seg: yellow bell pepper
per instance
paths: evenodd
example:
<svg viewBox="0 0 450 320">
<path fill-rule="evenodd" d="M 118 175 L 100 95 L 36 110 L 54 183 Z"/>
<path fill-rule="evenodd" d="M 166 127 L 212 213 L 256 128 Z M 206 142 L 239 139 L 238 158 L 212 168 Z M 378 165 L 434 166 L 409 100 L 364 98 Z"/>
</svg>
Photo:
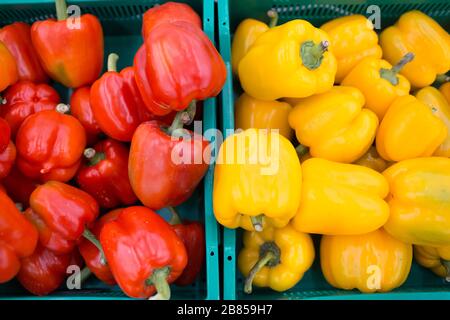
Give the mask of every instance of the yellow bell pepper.
<svg viewBox="0 0 450 320">
<path fill-rule="evenodd" d="M 389 108 L 380 124 L 376 139 L 376 145 L 378 153 L 386 160 L 391 161 L 399 161 L 414 158 L 431 156 L 439 146 L 443 143 L 447 136 L 447 130 L 442 120 L 434 116 L 431 110 L 423 103 L 412 95 L 398 97 Z"/>
<path fill-rule="evenodd" d="M 364 97 L 358 89 L 350 87 L 336 86 L 327 92 L 302 99 L 295 105 L 289 116 L 289 123 L 296 133 L 297 139 L 302 145 L 310 148 L 310 152 L 313 157 L 318 157 L 334 161 L 350 163 L 361 157 L 369 148 L 373 142 L 375 137 L 378 124 L 378 118 L 371 110 L 364 108 Z"/>
<path fill-rule="evenodd" d="M 445 82 L 447 83 L 443 83 L 440 87 L 439 90 L 441 93 L 445 98 L 450 105 L 450 82 Z"/>
<path fill-rule="evenodd" d="M 400 60 L 407 52 L 412 52 L 415 56 L 414 60 L 406 65 L 400 72 L 408 79 L 413 87 L 421 88 L 432 84 L 435 80 L 437 75 L 445 73 L 450 69 L 450 35 L 434 20 L 420 11 L 411 11 L 402 15 L 395 25 L 387 28 L 380 34 L 380 42 L 383 52 L 383 58 L 393 64 Z"/>
<path fill-rule="evenodd" d="M 315 255 L 313 243 L 311 237 L 307 234 L 296 231 L 290 224 L 280 229 L 272 228 L 267 228 L 262 232 L 253 232 L 245 231 L 243 237 L 243 248 L 240 252 L 238 258 L 238 267 L 240 271 L 246 277 L 244 292 L 250 294 L 252 291 L 252 284 L 261 287 L 269 287 L 274 290 L 279 292 L 288 290 L 297 284 L 302 278 L 305 272 L 311 267 Z"/>
<path fill-rule="evenodd" d="M 450 246 L 441 247 L 419 246 L 414 246 L 414 257 L 418 264 L 429 269 L 437 275 L 450 281 Z"/>
<path fill-rule="evenodd" d="M 450 157 L 450 105 L 445 98 L 440 92 L 439 90 L 433 87 L 426 87 L 419 90 L 415 95 L 417 99 L 425 104 L 432 112 L 435 116 L 442 120 L 445 125 L 447 129 L 447 136 L 443 143 L 436 149 L 433 155 L 437 156 Z"/>
<path fill-rule="evenodd" d="M 336 288 L 348 290 L 357 289 L 362 292 L 366 293 L 377 292 L 386 292 L 401 286 L 407 278 L 412 264 L 413 250 L 411 244 L 406 244 L 392 237 L 381 229 L 369 233 L 360 235 L 340 236 L 323 236 L 321 241 L 320 254 L 321 267 L 325 278 L 329 284 Z"/>
<path fill-rule="evenodd" d="M 390 165 L 387 161 L 380 157 L 376 149 L 376 147 L 372 146 L 371 146 L 367 152 L 360 158 L 356 161 L 353 163 L 355 164 L 367 167 L 372 169 L 378 172 L 382 172 Z"/>
<path fill-rule="evenodd" d="M 408 95 L 410 91 L 410 83 L 406 78 L 398 73 L 404 65 L 413 59 L 413 54 L 407 54 L 393 67 L 388 61 L 375 58 L 366 58 L 356 65 L 347 75 L 343 80 L 341 85 L 348 86 L 352 86 L 359 89 L 364 95 L 366 103 L 365 107 L 376 113 L 381 122 L 388 108 L 397 97 Z"/>
<path fill-rule="evenodd" d="M 238 69 L 240 81 L 245 92 L 254 97 L 263 100 L 275 100 L 285 97 L 297 98 L 310 96 L 317 93 L 322 93 L 328 90 L 333 86 L 336 69 L 336 60 L 332 53 L 328 52 L 329 42 L 328 35 L 323 31 L 312 26 L 308 21 L 296 19 L 270 29 L 258 37 L 241 61 Z"/>
<path fill-rule="evenodd" d="M 336 83 L 340 83 L 344 78 L 356 64 L 366 57 L 371 57 L 379 59 L 383 56 L 381 48 L 378 44 L 378 37 L 370 20 L 362 15 L 351 15 L 337 18 L 326 23 L 319 28 L 323 30 L 329 35 L 332 51 L 337 60 L 337 64 Z"/>
<path fill-rule="evenodd" d="M 318 158 L 311 158 L 302 164 L 303 181 L 302 186 L 302 198 L 298 212 L 292 222 L 294 227 L 300 232 L 334 235 L 351 235 L 367 233 L 380 228 L 387 221 L 389 214 L 389 208 L 384 199 L 388 193 L 388 184 L 383 175 L 369 168 L 357 165 L 337 163 Z"/>
<path fill-rule="evenodd" d="M 241 60 L 244 57 L 248 50 L 258 37 L 265 32 L 270 28 L 276 26 L 278 19 L 278 13 L 274 10 L 269 10 L 267 14 L 270 19 L 269 25 L 261 21 L 254 19 L 244 19 L 238 26 L 234 34 L 231 50 L 231 58 L 232 70 L 234 74 L 238 75 L 238 67 Z"/>
<path fill-rule="evenodd" d="M 293 131 L 289 125 L 288 120 L 288 115 L 292 108 L 288 103 L 277 101 L 265 101 L 254 98 L 245 93 L 244 93 L 235 101 L 235 128 L 246 129 L 252 128 L 267 129 L 276 129 L 280 130 L 280 134 L 291 140 Z"/>
<path fill-rule="evenodd" d="M 289 140 L 277 133 L 261 129 L 249 129 L 229 136 L 221 146 L 217 157 L 214 176 L 213 201 L 214 213 L 217 221 L 226 227 L 231 228 L 241 227 L 250 231 L 256 230 L 260 231 L 267 225 L 272 225 L 279 228 L 287 225 L 290 220 L 296 213 L 300 202 L 301 192 L 301 166 L 296 152 Z"/>
<path fill-rule="evenodd" d="M 398 239 L 407 243 L 430 246 L 450 246 L 450 159 L 442 157 L 429 157 L 406 160 L 396 163 L 383 172 L 389 183 L 390 193 L 387 199 L 390 209 L 390 216 L 384 227 L 390 234 Z"/>
</svg>

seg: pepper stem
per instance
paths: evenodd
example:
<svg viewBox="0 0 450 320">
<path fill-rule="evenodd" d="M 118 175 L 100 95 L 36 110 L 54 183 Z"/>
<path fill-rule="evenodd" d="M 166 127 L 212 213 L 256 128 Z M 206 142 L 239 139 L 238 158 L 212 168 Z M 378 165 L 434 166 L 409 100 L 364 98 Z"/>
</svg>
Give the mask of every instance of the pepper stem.
<svg viewBox="0 0 450 320">
<path fill-rule="evenodd" d="M 83 153 L 86 159 L 87 158 L 89 161 L 89 166 L 94 166 L 100 162 L 101 161 L 106 159 L 106 156 L 104 152 L 96 152 L 94 148 L 86 148 Z"/>
<path fill-rule="evenodd" d="M 23 204 L 19 202 L 15 203 L 15 205 L 18 211 L 23 212 L 24 208 Z"/>
<path fill-rule="evenodd" d="M 274 9 L 270 9 L 267 13 L 268 17 L 270 18 L 269 27 L 270 28 L 272 28 L 276 26 L 278 22 L 279 17 L 278 12 Z"/>
<path fill-rule="evenodd" d="M 312 70 L 316 69 L 320 66 L 323 59 L 323 54 L 327 51 L 329 46 L 329 42 L 325 40 L 320 42 L 319 44 L 316 44 L 312 41 L 305 41 L 301 46 L 301 56 L 303 64 L 307 69 Z"/>
<path fill-rule="evenodd" d="M 108 72 L 117 72 L 117 61 L 119 60 L 119 56 L 115 53 L 111 53 L 110 55 L 109 53 L 107 64 L 107 68 Z"/>
<path fill-rule="evenodd" d="M 380 69 L 380 76 L 384 79 L 388 81 L 393 85 L 398 85 L 399 81 L 397 75 L 407 63 L 411 62 L 414 58 L 414 54 L 410 52 L 406 54 L 405 54 L 399 62 L 390 69 L 383 69 L 385 68 Z"/>
<path fill-rule="evenodd" d="M 169 224 L 174 225 L 181 224 L 182 222 L 180 217 L 176 210 L 172 207 L 171 206 L 167 207 L 171 214 L 171 217 L 169 221 Z"/>
<path fill-rule="evenodd" d="M 63 114 L 67 114 L 70 113 L 70 109 L 69 105 L 63 103 L 59 103 L 56 107 L 55 110 L 59 113 Z"/>
<path fill-rule="evenodd" d="M 84 283 L 91 275 L 92 273 L 90 269 L 86 266 L 81 270 L 80 275 L 80 283 Z"/>
<path fill-rule="evenodd" d="M 89 229 L 85 228 L 83 233 L 82 235 L 88 240 L 95 246 L 96 246 L 100 253 L 101 254 L 100 261 L 102 265 L 106 265 L 107 262 L 106 261 L 105 255 L 102 247 L 99 241 L 96 237 Z"/>
<path fill-rule="evenodd" d="M 0 95 L 0 103 L 1 105 L 5 105 L 7 102 L 6 98 L 5 98 Z"/>
<path fill-rule="evenodd" d="M 66 20 L 68 17 L 67 9 L 67 5 L 65 0 L 55 0 L 56 12 L 58 22 L 59 21 Z"/>
<path fill-rule="evenodd" d="M 435 82 L 440 85 L 441 84 L 448 82 L 450 82 L 450 76 L 449 76 L 445 74 L 440 74 L 436 76 Z"/>
<path fill-rule="evenodd" d="M 186 109 L 177 113 L 171 125 L 168 129 L 168 133 L 171 135 L 178 130 L 183 128 L 184 125 L 189 125 L 193 120 L 195 116 L 196 110 L 196 102 L 195 100 L 191 101 L 191 102 Z"/>
<path fill-rule="evenodd" d="M 299 158 L 303 156 L 308 153 L 309 149 L 308 147 L 304 146 L 301 144 L 299 144 L 295 149 L 297 153 Z"/>
<path fill-rule="evenodd" d="M 146 281 L 147 285 L 154 285 L 156 290 L 157 294 L 149 298 L 149 300 L 170 300 L 171 292 L 169 284 L 167 281 L 167 278 L 170 273 L 170 267 L 163 267 L 155 270 L 148 280 Z"/>
<path fill-rule="evenodd" d="M 255 231 L 260 232 L 264 231 L 263 230 L 263 215 L 260 215 L 256 216 L 251 216 L 250 218 L 253 226 L 255 230 Z"/>
<path fill-rule="evenodd" d="M 445 278 L 446 282 L 450 282 L 450 261 L 446 260 L 444 260 L 442 259 L 441 261 L 444 266 L 446 269 L 447 273 Z"/>
<path fill-rule="evenodd" d="M 249 273 L 245 280 L 244 291 L 245 293 L 250 294 L 252 293 L 252 285 L 254 278 L 259 271 L 268 264 L 271 260 L 275 258 L 275 254 L 271 251 L 267 251 L 257 262 L 252 268 Z"/>
</svg>

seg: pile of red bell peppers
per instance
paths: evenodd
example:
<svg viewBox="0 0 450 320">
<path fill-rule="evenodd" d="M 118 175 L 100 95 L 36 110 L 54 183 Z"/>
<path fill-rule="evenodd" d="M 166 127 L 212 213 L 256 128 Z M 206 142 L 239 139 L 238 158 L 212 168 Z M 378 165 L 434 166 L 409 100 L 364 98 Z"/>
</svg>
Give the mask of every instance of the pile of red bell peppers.
<svg viewBox="0 0 450 320">
<path fill-rule="evenodd" d="M 137 298 L 170 299 L 170 283 L 191 285 L 200 273 L 205 259 L 205 237 L 203 225 L 196 221 L 182 221 L 173 207 L 180 205 L 191 196 L 207 171 L 209 143 L 202 135 L 183 128 L 193 121 L 197 104 L 203 100 L 217 95 L 224 85 L 226 74 L 224 62 L 202 29 L 200 16 L 188 5 L 170 2 L 150 9 L 144 14 L 142 29 L 143 45 L 136 53 L 133 65 L 119 71 L 117 67 L 118 54 L 107 52 L 107 70 L 103 75 L 104 45 L 102 25 L 92 14 L 82 14 L 75 29 L 67 23 L 67 8 L 64 0 L 56 0 L 57 19 L 49 19 L 28 24 L 17 22 L 0 29 L 0 227 L 0 284 L 15 278 L 30 292 L 37 295 L 46 295 L 64 285 L 69 265 L 76 265 L 83 269 L 81 275 L 83 279 L 91 273 L 108 285 L 118 284 L 126 295 Z M 52 85 L 55 81 L 73 90 L 70 100 L 64 102 Z M 172 161 L 177 150 L 190 150 L 187 161 Z M 172 214 L 171 221 L 165 221 L 155 210 L 168 208 Z"/>
</svg>

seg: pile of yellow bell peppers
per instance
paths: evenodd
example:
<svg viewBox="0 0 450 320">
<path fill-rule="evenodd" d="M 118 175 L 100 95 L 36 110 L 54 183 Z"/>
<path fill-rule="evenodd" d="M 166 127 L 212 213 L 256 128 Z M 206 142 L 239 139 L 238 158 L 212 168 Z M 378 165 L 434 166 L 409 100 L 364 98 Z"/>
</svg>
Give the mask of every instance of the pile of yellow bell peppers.
<svg viewBox="0 0 450 320">
<path fill-rule="evenodd" d="M 385 292 L 401 286 L 408 277 L 414 255 L 418 263 L 450 281 L 450 81 L 446 74 L 450 69 L 450 36 L 436 21 L 419 11 L 404 13 L 395 24 L 385 29 L 378 35 L 370 21 L 360 14 L 337 18 L 317 28 L 305 20 L 292 20 L 277 26 L 277 12 L 270 10 L 270 25 L 253 19 L 246 19 L 237 27 L 232 44 L 232 69 L 243 90 L 235 105 L 235 127 L 243 130 L 228 137 L 221 146 L 216 162 L 213 194 L 214 214 L 218 221 L 227 228 L 244 228 L 243 247 L 238 257 L 238 268 L 246 278 L 244 291 L 251 294 L 253 285 L 284 292 L 296 285 L 311 266 L 316 255 L 310 233 L 321 235 L 319 259 L 324 277 L 334 287 L 348 290 L 357 289 L 363 292 Z"/>
</svg>

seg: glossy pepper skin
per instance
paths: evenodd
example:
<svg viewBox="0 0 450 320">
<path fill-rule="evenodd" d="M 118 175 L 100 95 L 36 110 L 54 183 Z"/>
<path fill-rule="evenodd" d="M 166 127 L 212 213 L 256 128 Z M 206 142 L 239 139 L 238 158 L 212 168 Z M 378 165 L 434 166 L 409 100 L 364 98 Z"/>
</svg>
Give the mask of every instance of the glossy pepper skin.
<svg viewBox="0 0 450 320">
<path fill-rule="evenodd" d="M 446 73 L 450 68 L 450 35 L 434 20 L 420 11 L 411 11 L 402 15 L 395 25 L 387 28 L 380 34 L 380 44 L 383 50 L 383 58 L 393 64 L 400 60 L 406 53 L 411 52 L 415 55 L 414 60 L 403 68 L 401 72 L 410 82 L 413 87 L 421 88 L 432 84 L 438 74 Z"/>
<path fill-rule="evenodd" d="M 6 189 L 8 194 L 12 199 L 13 201 L 21 203 L 25 207 L 29 207 L 29 200 L 32 193 L 36 188 L 39 185 L 38 182 L 25 176 L 17 167 L 18 166 L 14 165 L 9 173 L 1 182 Z"/>
<path fill-rule="evenodd" d="M 378 172 L 382 172 L 391 164 L 382 158 L 381 158 L 377 151 L 375 146 L 371 146 L 367 152 L 360 158 L 353 163 L 355 164 L 367 167 L 372 169 Z"/>
<path fill-rule="evenodd" d="M 286 226 L 291 218 L 296 214 L 300 201 L 302 185 L 302 171 L 297 154 L 290 141 L 279 134 L 261 129 L 248 129 L 242 132 L 234 134 L 226 139 L 220 148 L 214 174 L 213 201 L 215 216 L 219 223 L 228 228 L 236 228 L 241 227 L 248 231 L 261 230 L 267 225 L 279 228 Z"/>
<path fill-rule="evenodd" d="M 144 205 L 152 209 L 157 210 L 169 206 L 177 206 L 189 198 L 207 171 L 211 153 L 209 143 L 202 135 L 183 129 L 184 134 L 190 139 L 172 137 L 167 130 L 167 126 L 157 121 L 149 121 L 140 125 L 134 134 L 130 150 L 128 168 L 128 172 L 132 188 L 139 199 Z"/>
<path fill-rule="evenodd" d="M 99 213 L 99 208 L 94 198 L 85 192 L 69 185 L 55 181 L 50 181 L 36 188 L 30 198 L 30 210 L 26 211 L 25 215 L 38 229 L 41 245 L 59 254 L 71 252 L 76 245 L 79 239 L 84 235 L 86 228 L 90 227 L 97 217 Z"/>
<path fill-rule="evenodd" d="M 445 98 L 450 105 L 450 82 L 447 82 L 443 84 L 439 87 L 439 90 L 441 93 Z"/>
<path fill-rule="evenodd" d="M 6 177 L 10 172 L 15 162 L 17 153 L 15 145 L 10 141 L 7 147 L 1 152 L 0 153 L 0 179 L 2 179 Z"/>
<path fill-rule="evenodd" d="M 446 157 L 450 157 L 450 105 L 445 98 L 437 88 L 431 87 L 426 87 L 421 89 L 415 93 L 416 98 L 423 103 L 432 111 L 433 115 L 439 118 L 444 124 L 447 129 L 447 137 L 439 147 L 434 151 L 433 155 L 438 156 Z"/>
<path fill-rule="evenodd" d="M 285 97 L 300 98 L 327 91 L 333 86 L 337 65 L 336 60 L 331 52 L 327 52 L 329 44 L 328 35 L 323 31 L 312 26 L 309 22 L 302 20 L 293 20 L 282 25 L 272 28 L 258 37 L 247 53 L 242 59 L 239 65 L 239 77 L 244 91 L 253 97 L 263 100 L 274 100 Z"/>
<path fill-rule="evenodd" d="M 145 39 L 147 58 L 146 72 L 149 80 L 155 102 L 161 106 L 153 112 L 157 115 L 167 115 L 171 110 L 180 111 L 186 109 L 193 100 L 203 100 L 215 96 L 221 91 L 226 79 L 226 71 L 223 59 L 205 33 L 199 28 L 191 23 L 183 21 L 174 21 L 160 24 L 154 27 Z"/>
<path fill-rule="evenodd" d="M 429 246 L 450 246 L 449 232 L 450 228 L 450 199 L 447 193 L 450 183 L 450 159 L 441 157 L 430 157 L 406 160 L 397 163 L 387 169 L 383 174 L 389 183 L 390 191 L 387 199 L 390 209 L 390 216 L 384 227 L 386 231 L 396 238 L 407 243 Z"/>
<path fill-rule="evenodd" d="M 91 272 L 95 274 L 96 277 L 105 283 L 109 285 L 115 285 L 116 282 L 108 264 L 103 261 L 103 256 L 99 249 L 91 242 L 85 238 L 81 238 L 80 242 L 78 246 L 79 251 L 83 258 L 87 266 Z M 116 209 L 109 212 L 96 221 L 90 230 L 95 237 L 99 238 L 101 230 L 106 223 L 116 220 L 118 216 L 123 209 Z"/>
<path fill-rule="evenodd" d="M 83 127 L 77 119 L 72 116 L 51 110 L 46 110 L 34 114 L 25 119 L 17 134 L 16 144 L 18 155 L 17 163 L 18 167 L 26 176 L 43 181 L 57 180 L 63 182 L 69 181 L 75 175 L 80 163 L 81 159 L 86 143 L 86 137 Z"/>
<path fill-rule="evenodd" d="M 31 38 L 42 65 L 47 74 L 54 80 L 61 83 L 65 86 L 71 88 L 75 88 L 91 84 L 97 79 L 102 69 L 103 63 L 103 52 L 104 48 L 102 27 L 97 17 L 90 14 L 84 14 L 74 21 L 67 21 L 67 7 L 64 0 L 56 0 L 56 7 L 58 20 L 52 19 L 34 22 L 31 28 Z M 80 23 L 75 27 L 71 27 L 75 23 Z"/>
<path fill-rule="evenodd" d="M 59 288 L 62 284 L 65 278 L 68 276 L 67 269 L 74 261 L 74 255 L 78 255 L 78 253 L 74 251 L 64 254 L 57 254 L 50 250 L 40 245 L 38 245 L 32 255 L 22 260 L 22 265 L 17 277 L 18 280 L 24 288 L 33 294 L 39 296 L 45 296 Z"/>
<path fill-rule="evenodd" d="M 310 152 L 313 157 L 318 157 L 334 161 L 350 163 L 356 160 L 364 154 L 369 148 L 375 137 L 378 126 L 378 121 L 377 117 L 371 110 L 364 108 L 364 95 L 357 89 L 352 87 L 336 86 L 327 92 L 299 100 L 289 115 L 289 124 L 295 130 L 298 141 L 304 146 L 310 147 Z"/>
<path fill-rule="evenodd" d="M 236 76 L 238 73 L 238 68 L 239 64 L 242 59 L 259 36 L 268 30 L 276 25 L 278 21 L 278 14 L 276 10 L 269 10 L 267 14 L 270 19 L 269 25 L 261 21 L 254 19 L 249 18 L 241 21 L 237 27 L 234 33 L 231 50 L 231 57 L 232 71 Z"/>
<path fill-rule="evenodd" d="M 4 43 L 16 61 L 18 72 L 19 80 L 27 80 L 38 83 L 43 83 L 48 82 L 49 78 L 40 64 L 38 56 L 32 44 L 31 37 L 31 27 L 27 23 L 21 22 L 15 22 L 0 29 L 0 41 Z"/>
<path fill-rule="evenodd" d="M 392 103 L 380 124 L 376 139 L 376 145 L 378 153 L 386 160 L 391 161 L 398 161 L 420 157 L 424 157 L 431 156 L 445 140 L 447 136 L 447 129 L 444 123 L 438 117 L 434 116 L 432 111 L 422 102 L 413 96 L 409 95 L 399 97 Z"/>
<path fill-rule="evenodd" d="M 409 81 L 402 75 L 397 73 L 402 69 L 402 64 L 398 64 L 394 67 L 386 60 L 370 57 L 362 60 L 348 73 L 341 83 L 344 86 L 352 86 L 358 89 L 364 94 L 365 100 L 365 107 L 376 113 L 381 122 L 386 112 L 389 107 L 397 97 L 408 95 L 411 88 Z M 411 56 L 402 61 L 408 61 Z"/>
<path fill-rule="evenodd" d="M 406 280 L 409 274 L 412 262 L 413 250 L 411 244 L 406 244 L 392 237 L 382 229 L 379 229 L 366 234 L 356 235 L 348 235 L 332 236 L 326 235 L 322 237 L 320 248 L 320 258 L 322 271 L 325 278 L 329 284 L 336 288 L 348 290 L 357 289 L 362 292 L 366 293 L 375 292 L 388 292 L 402 285 Z"/>
<path fill-rule="evenodd" d="M 0 283 L 6 282 L 12 279 L 19 271 L 21 264 L 21 259 L 30 256 L 34 251 L 38 241 L 38 233 L 32 224 L 20 213 L 15 204 L 4 192 L 0 192 L 0 261 L 2 262 L 0 265 Z"/>
<path fill-rule="evenodd" d="M 174 209 L 170 207 L 172 214 L 172 216 L 169 222 L 177 235 L 181 240 L 185 246 L 188 258 L 187 264 L 181 275 L 176 279 L 175 284 L 182 286 L 186 286 L 194 283 L 202 268 L 205 260 L 205 250 L 206 246 L 204 226 L 198 221 L 181 220 L 179 216 Z"/>
<path fill-rule="evenodd" d="M 438 276 L 446 279 L 446 281 L 450 281 L 450 246 L 437 247 L 423 246 L 414 246 L 414 258 L 418 264 L 429 269 Z"/>
<path fill-rule="evenodd" d="M 330 21 L 319 27 L 329 35 L 332 51 L 337 61 L 336 83 L 340 83 L 355 65 L 363 59 L 367 57 L 372 57 L 378 59 L 382 58 L 382 52 L 381 48 L 378 44 L 378 37 L 370 20 L 362 15 L 351 15 L 337 18 Z"/>
<path fill-rule="evenodd" d="M 173 2 L 168 2 L 154 7 L 146 11 L 143 16 L 142 34 L 144 39 L 146 39 L 151 30 L 157 26 L 163 23 L 169 22 L 182 21 L 186 22 L 198 27 L 200 30 L 202 27 L 202 23 L 200 18 L 198 14 L 188 5 L 183 3 Z"/>
<path fill-rule="evenodd" d="M 86 86 L 79 88 L 75 90 L 71 96 L 70 101 L 70 111 L 71 115 L 78 119 L 84 128 L 86 133 L 87 141 L 87 145 L 93 145 L 98 141 L 98 137 L 101 132 L 101 130 L 94 116 L 92 108 L 90 102 L 90 87 Z"/>
<path fill-rule="evenodd" d="M 43 110 L 54 110 L 60 101 L 60 97 L 56 90 L 47 84 L 36 84 L 30 81 L 20 81 L 11 86 L 5 91 L 4 96 L 6 103 L 0 107 L 0 116 L 4 118 L 10 125 L 13 137 L 15 137 L 23 121 L 29 116 Z"/>
<path fill-rule="evenodd" d="M 389 217 L 389 207 L 383 199 L 387 196 L 389 189 L 388 184 L 383 175 L 369 168 L 357 165 L 337 163 L 318 158 L 311 158 L 302 163 L 303 179 L 302 196 L 298 212 L 292 221 L 294 228 L 302 232 L 330 235 L 356 235 L 371 232 L 383 226 Z"/>
<path fill-rule="evenodd" d="M 240 252 L 238 258 L 238 267 L 240 271 L 246 278 L 244 290 L 249 295 L 252 291 L 252 282 L 255 286 L 262 287 L 267 287 L 279 292 L 285 291 L 293 287 L 302 279 L 305 272 L 311 267 L 315 255 L 313 243 L 310 235 L 296 231 L 290 224 L 280 229 L 276 228 L 267 228 L 260 232 L 255 232 L 245 231 L 243 235 L 243 248 Z"/>
<path fill-rule="evenodd" d="M 170 299 L 170 289 L 169 284 L 175 281 L 180 275 L 186 266 L 188 257 L 184 245 L 170 225 L 161 217 L 150 209 L 143 207 L 128 207 L 119 214 L 116 220 L 106 223 L 100 231 L 100 241 L 114 277 L 124 293 L 131 297 L 138 298 L 150 298 L 155 292 L 159 293 L 152 299 Z"/>
<path fill-rule="evenodd" d="M 93 196 L 101 207 L 106 208 L 112 208 L 124 205 L 130 205 L 136 202 L 137 198 L 132 189 L 128 176 L 128 166 L 129 150 L 125 145 L 112 139 L 107 139 L 98 143 L 92 148 L 86 149 L 84 153 L 86 160 L 81 167 L 76 176 L 76 180 L 81 189 Z"/>
<path fill-rule="evenodd" d="M 116 54 L 110 54 L 108 60 L 108 71 L 92 85 L 90 93 L 90 101 L 95 119 L 102 131 L 112 138 L 117 140 L 126 142 L 131 141 L 133 135 L 137 127 L 143 122 L 151 119 L 152 115 L 145 107 L 138 90 L 135 79 L 134 69 L 131 67 L 124 68 L 119 74 L 116 70 L 116 65 L 118 57 Z M 114 92 L 113 96 L 110 92 Z"/>
<path fill-rule="evenodd" d="M 292 109 L 291 105 L 285 102 L 277 101 L 269 101 L 259 100 L 252 97 L 245 93 L 244 93 L 235 101 L 235 127 L 245 130 L 250 128 L 265 129 L 271 130 L 272 129 L 278 129 L 281 134 L 288 139 L 291 139 L 293 131 L 289 125 L 288 116 Z"/>
<path fill-rule="evenodd" d="M 13 56 L 4 43 L 0 41 L 0 73 L 2 76 L 0 79 L 0 92 L 4 90 L 9 86 L 13 84 L 18 81 L 19 77 L 18 72 L 17 65 Z"/>
<path fill-rule="evenodd" d="M 0 118 L 0 152 L 3 152 L 7 147 L 10 141 L 11 135 L 11 130 L 9 124 L 2 118 Z"/>
</svg>

